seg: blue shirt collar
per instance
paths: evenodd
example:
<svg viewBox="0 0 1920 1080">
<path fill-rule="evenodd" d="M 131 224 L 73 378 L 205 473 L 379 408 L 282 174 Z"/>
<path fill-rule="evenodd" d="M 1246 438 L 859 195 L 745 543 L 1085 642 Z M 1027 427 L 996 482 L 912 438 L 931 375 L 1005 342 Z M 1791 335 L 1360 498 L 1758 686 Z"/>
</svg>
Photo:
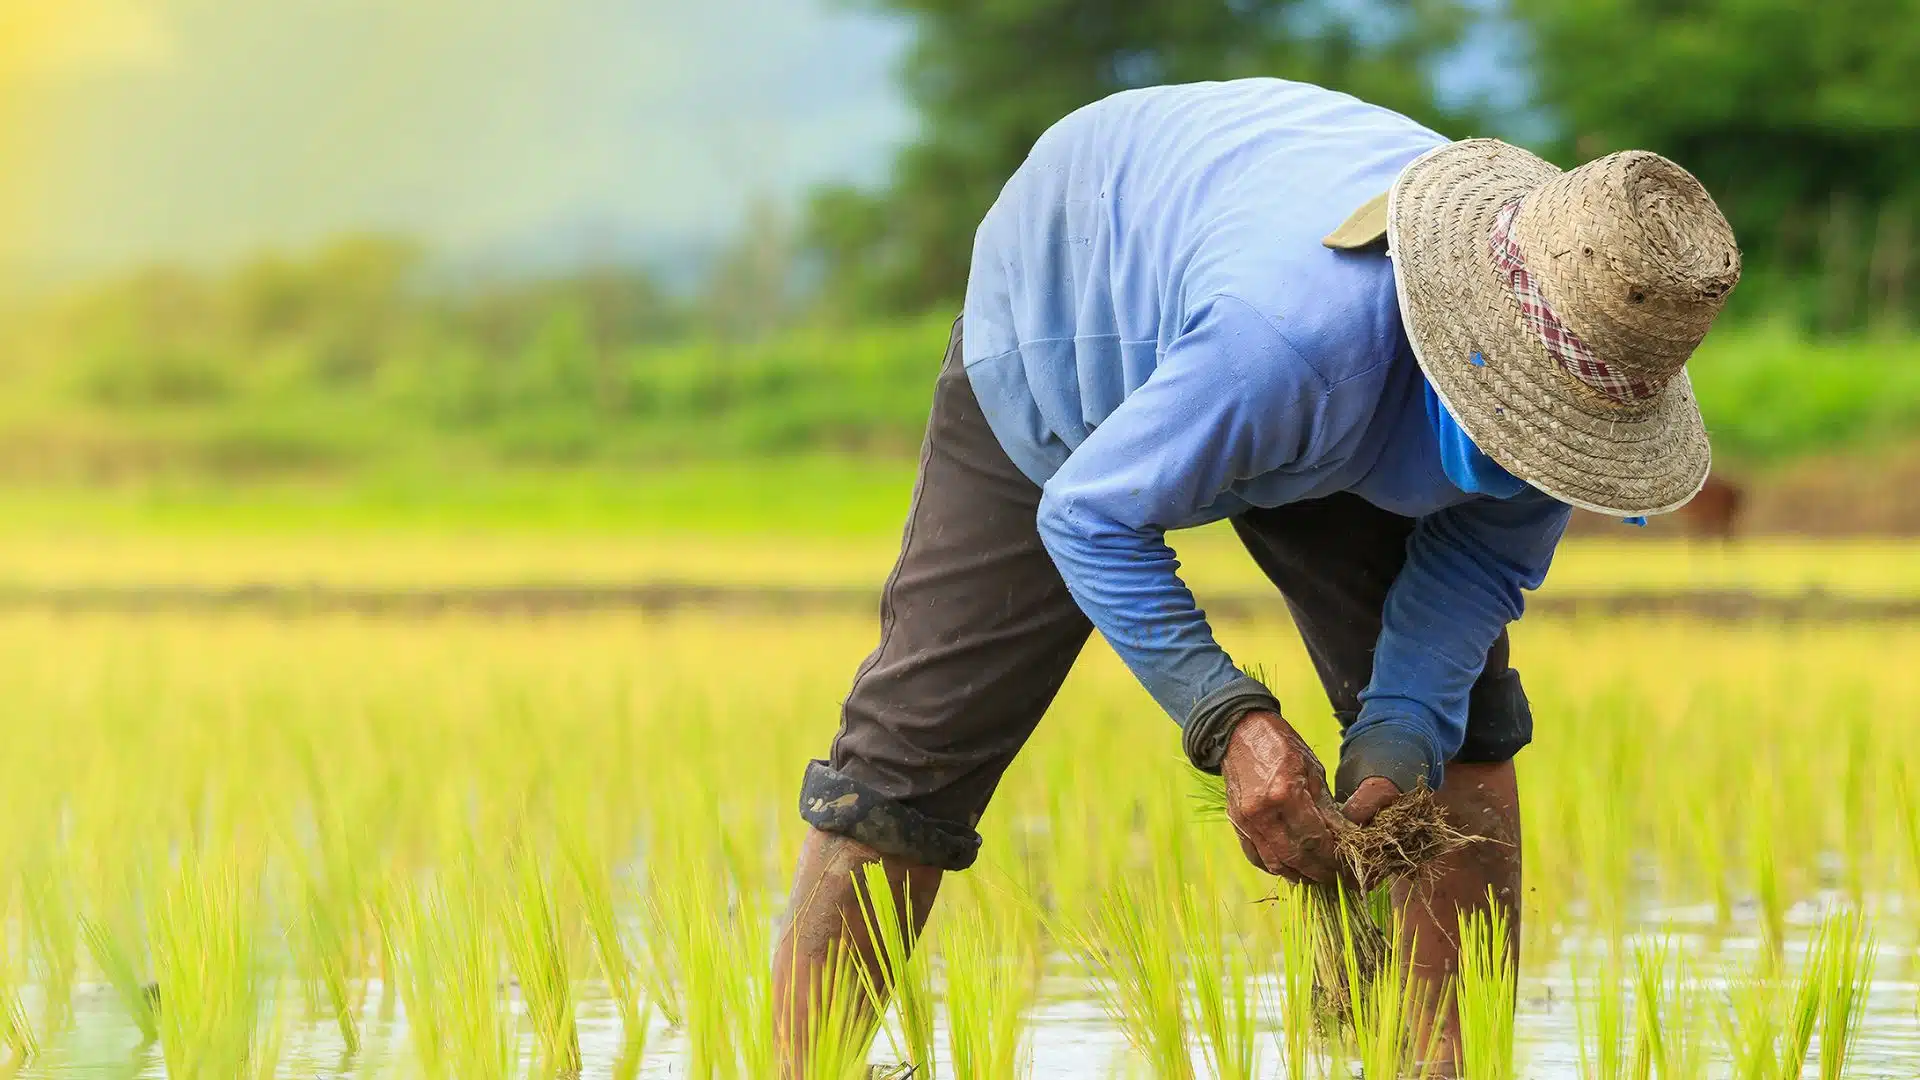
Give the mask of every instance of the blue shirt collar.
<svg viewBox="0 0 1920 1080">
<path fill-rule="evenodd" d="M 1423 379 L 1427 417 L 1436 436 L 1442 465 L 1448 481 L 1465 493 L 1480 494 L 1499 499 L 1512 498 L 1529 489 L 1529 485 L 1513 476 L 1478 448 L 1441 401 L 1431 384 Z M 1626 524 L 1644 527 L 1648 523 L 1645 515 L 1620 519 Z"/>
<path fill-rule="evenodd" d="M 1449 481 L 1464 493 L 1485 495 L 1497 499 L 1514 498 L 1529 489 L 1527 484 L 1509 473 L 1477 447 L 1443 404 L 1431 384 L 1423 379 L 1427 417 L 1437 439 L 1441 463 Z"/>
</svg>

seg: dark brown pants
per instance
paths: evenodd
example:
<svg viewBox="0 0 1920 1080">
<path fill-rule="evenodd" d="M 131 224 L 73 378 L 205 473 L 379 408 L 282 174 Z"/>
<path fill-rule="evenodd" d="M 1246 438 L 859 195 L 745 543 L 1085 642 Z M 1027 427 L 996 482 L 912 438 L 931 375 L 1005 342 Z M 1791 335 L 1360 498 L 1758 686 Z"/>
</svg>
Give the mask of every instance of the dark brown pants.
<svg viewBox="0 0 1920 1080">
<path fill-rule="evenodd" d="M 985 421 L 960 360 L 960 327 L 957 323 L 937 385 L 900 556 L 883 590 L 880 643 L 856 674 L 828 760 L 812 763 L 803 782 L 801 813 L 816 828 L 853 836 L 881 852 L 949 869 L 970 866 L 981 840 L 974 829 L 1003 773 L 1046 712 L 1094 628 L 1069 593 L 1035 529 L 1040 489 L 1010 461 Z M 1242 514 L 1232 523 L 1254 560 L 1282 593 L 1343 729 L 1359 714 L 1358 696 L 1369 680 L 1387 592 L 1402 564 L 1413 521 L 1345 494 Z M 1467 738 L 1457 761 L 1495 762 L 1510 759 L 1531 737 L 1531 719 L 1502 634 L 1471 697 Z"/>
</svg>

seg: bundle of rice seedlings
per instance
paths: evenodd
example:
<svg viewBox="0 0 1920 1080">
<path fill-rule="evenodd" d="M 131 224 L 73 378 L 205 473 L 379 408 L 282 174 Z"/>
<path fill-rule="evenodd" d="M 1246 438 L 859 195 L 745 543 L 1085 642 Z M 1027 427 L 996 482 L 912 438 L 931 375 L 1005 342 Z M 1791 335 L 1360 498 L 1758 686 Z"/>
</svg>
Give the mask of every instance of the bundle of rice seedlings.
<svg viewBox="0 0 1920 1080">
<path fill-rule="evenodd" d="M 1385 917 L 1372 901 L 1396 882 L 1419 875 L 1431 862 L 1480 840 L 1453 827 L 1433 792 L 1423 785 L 1384 808 L 1366 825 L 1343 830 L 1335 840 L 1335 856 L 1347 880 L 1303 885 L 1308 915 L 1314 927 L 1316 992 L 1324 1021 L 1342 1024 L 1353 1023 L 1353 998 L 1366 991 L 1394 948 Z M 1195 798 L 1205 816 L 1226 816 L 1225 783 L 1218 777 L 1194 769 Z M 1352 964 L 1343 953 L 1343 945 L 1351 945 Z"/>
<path fill-rule="evenodd" d="M 1341 956 L 1351 994 L 1343 1014 L 1348 1021 L 1362 1077 L 1401 1077 L 1413 1066 L 1421 1078 L 1429 1075 L 1438 1025 L 1428 1023 L 1429 999 L 1409 963 L 1410 948 L 1403 949 L 1404 937 L 1395 925 L 1385 952 L 1372 972 L 1363 976 L 1356 947 L 1356 920 L 1341 906 Z M 1418 1045 L 1409 1035 L 1423 1031 L 1429 1033 L 1428 1045 Z"/>
</svg>

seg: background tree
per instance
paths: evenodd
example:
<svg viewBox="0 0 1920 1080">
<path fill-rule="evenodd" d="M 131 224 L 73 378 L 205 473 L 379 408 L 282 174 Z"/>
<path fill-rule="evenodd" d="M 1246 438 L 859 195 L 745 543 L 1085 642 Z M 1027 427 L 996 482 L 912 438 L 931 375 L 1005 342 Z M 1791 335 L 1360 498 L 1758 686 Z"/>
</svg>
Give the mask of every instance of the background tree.
<svg viewBox="0 0 1920 1080">
<path fill-rule="evenodd" d="M 954 304 L 963 293 L 974 228 L 1004 182 L 1045 128 L 1073 109 L 1119 90 L 1158 83 L 1268 75 L 1313 81 L 1354 93 L 1445 129 L 1464 127 L 1469 118 L 1441 110 L 1431 92 L 1430 65 L 1458 44 L 1468 13 L 1454 0 L 866 0 L 874 8 L 912 18 L 918 33 L 904 69 L 904 84 L 921 120 L 920 137 L 896 156 L 889 185 L 877 191 L 838 186 L 818 192 L 810 208 L 807 242 L 820 265 L 830 302 L 855 311 L 913 311 Z"/>
<path fill-rule="evenodd" d="M 1737 298 L 1772 305 L 1791 298 L 1821 328 L 1845 331 L 1870 317 L 1901 320 L 1907 306 L 1908 221 L 1920 187 L 1920 0 L 1512 0 L 1512 12 L 1532 42 L 1536 101 L 1556 118 L 1561 137 L 1551 151 L 1568 163 L 1629 146 L 1666 152 L 1699 175 L 1727 211 L 1748 256 L 1749 279 Z"/>
</svg>

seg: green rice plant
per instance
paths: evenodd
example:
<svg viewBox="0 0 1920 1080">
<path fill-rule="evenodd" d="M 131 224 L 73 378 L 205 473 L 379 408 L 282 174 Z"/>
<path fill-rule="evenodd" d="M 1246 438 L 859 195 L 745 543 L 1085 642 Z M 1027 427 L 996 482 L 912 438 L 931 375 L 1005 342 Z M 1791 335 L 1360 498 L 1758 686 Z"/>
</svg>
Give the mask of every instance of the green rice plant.
<svg viewBox="0 0 1920 1080">
<path fill-rule="evenodd" d="M 90 910 L 83 906 L 74 923 L 90 957 L 147 1043 L 160 1039 L 157 1003 L 148 974 L 148 958 L 138 886 L 131 868 L 118 872 L 104 871 L 98 876 Z M 63 884 L 51 874 L 37 883 L 43 910 L 35 921 L 67 923 L 73 918 L 59 906 L 70 902 L 60 892 Z"/>
<path fill-rule="evenodd" d="M 657 836 L 649 851 L 648 875 L 635 888 L 635 901 L 643 916 L 644 930 L 634 941 L 634 961 L 642 991 L 671 1027 L 680 1028 L 687 1022 L 687 1003 L 684 998 L 682 972 L 685 966 L 678 949 L 687 936 L 685 921 L 697 914 L 685 909 L 694 901 L 673 883 L 677 875 L 688 871 L 672 867 L 675 851 L 687 845 L 677 838 L 671 846 Z"/>
<path fill-rule="evenodd" d="M 21 871 L 24 920 L 31 966 L 44 1001 L 41 1027 L 49 1033 L 65 1030 L 72 1018 L 72 998 L 78 976 L 77 970 L 82 924 L 68 876 L 44 855 L 29 859 Z M 124 981 L 103 966 L 103 970 L 147 1043 L 158 1035 L 144 981 L 136 976 Z"/>
<path fill-rule="evenodd" d="M 627 1048 L 644 1047 L 650 1010 L 643 1011 L 642 998 L 632 959 L 620 927 L 614 904 L 616 893 L 608 858 L 593 853 L 584 823 L 577 814 L 563 818 L 558 830 L 559 852 L 581 910 L 596 967 L 621 1018 Z"/>
<path fill-rule="evenodd" d="M 1040 962 L 1032 922 L 1014 901 L 993 901 L 976 885 L 969 896 L 946 911 L 939 932 L 944 979 L 944 1001 L 953 1073 L 960 1078 L 1018 1078 L 1028 1070 L 1023 1034 L 1027 1012 L 1037 992 Z"/>
<path fill-rule="evenodd" d="M 400 988 L 406 1011 L 406 1026 L 416 1059 L 427 1080 L 507 1080 L 514 1050 L 511 1020 L 501 1000 L 500 983 L 503 968 L 487 901 L 488 889 L 469 861 L 464 860 L 451 869 L 416 880 L 387 917 L 395 940 L 400 944 Z"/>
<path fill-rule="evenodd" d="M 365 980 L 364 935 L 367 905 L 362 894 L 362 873 L 351 837 L 355 834 L 337 803 L 334 786 L 326 780 L 319 751 L 311 741 L 299 741 L 292 752 L 310 799 L 304 840 L 290 827 L 278 828 L 279 849 L 292 872 L 299 895 L 289 937 L 295 969 L 305 985 L 309 1010 L 323 1013 L 332 1021 L 348 1054 L 359 1054 L 361 1043 L 359 1017 Z"/>
<path fill-rule="evenodd" d="M 799 1074 L 805 1080 L 868 1080 L 867 1058 L 874 1034 L 875 1020 L 858 968 L 858 958 L 849 951 L 836 951 L 829 963 L 821 966 L 813 985 L 799 990 L 810 995 L 811 1006 Z"/>
<path fill-rule="evenodd" d="M 1455 993 L 1460 1029 L 1460 1067 L 1462 1080 L 1515 1080 L 1514 1035 L 1517 969 L 1511 945 L 1510 924 L 1506 906 L 1489 890 L 1486 908 L 1459 914 L 1460 964 Z"/>
<path fill-rule="evenodd" d="M 1839 1080 L 1859 1033 L 1877 953 L 1875 939 L 1864 914 L 1856 910 L 1830 914 L 1819 929 L 1819 967 L 1819 1074 L 1822 1080 Z"/>
<path fill-rule="evenodd" d="M 1182 938 L 1188 946 L 1188 965 L 1193 986 L 1195 1024 L 1202 1040 L 1211 1076 L 1224 1080 L 1252 1080 L 1256 1073 L 1258 1050 L 1259 998 L 1254 984 L 1256 976 L 1249 953 L 1225 918 L 1223 905 L 1215 896 L 1200 896 L 1197 887 L 1189 883 L 1182 888 L 1178 908 Z"/>
<path fill-rule="evenodd" d="M 1797 977 L 1789 981 L 1782 976 L 1781 963 L 1772 953 L 1763 950 L 1749 970 L 1729 978 L 1727 1007 L 1722 1014 L 1722 1028 L 1733 1080 L 1789 1080 L 1800 1077 L 1820 1024 L 1822 1009 L 1829 983 L 1828 935 L 1824 930 L 1810 939 Z"/>
<path fill-rule="evenodd" d="M 1772 1080 L 1777 1066 L 1777 1048 L 1781 1021 L 1776 1004 L 1780 996 L 1779 986 L 1769 978 L 1776 965 L 1769 957 L 1761 956 L 1750 970 L 1727 974 L 1725 1007 L 1720 1013 L 1722 1039 L 1726 1050 L 1730 1076 L 1737 1080 Z"/>
<path fill-rule="evenodd" d="M 1283 884 L 1275 897 L 1279 937 L 1277 985 L 1279 1022 L 1276 1033 L 1287 1080 L 1306 1080 L 1313 1057 L 1313 1049 L 1318 1026 L 1314 996 L 1316 957 L 1321 951 L 1315 939 L 1316 925 L 1308 913 L 1306 891 L 1299 886 Z"/>
<path fill-rule="evenodd" d="M 1635 1031 L 1631 1075 L 1638 1077 L 1657 1075 L 1663 1080 L 1691 1080 L 1704 1075 L 1705 1060 L 1698 1030 L 1700 1017 L 1697 1000 L 1683 962 L 1676 956 L 1671 939 L 1664 938 L 1639 944 L 1634 948 L 1633 1001 Z"/>
<path fill-rule="evenodd" d="M 565 1077 L 578 1076 L 582 1065 L 568 957 L 551 885 L 539 859 L 521 842 L 516 844 L 507 861 L 505 889 L 499 906 L 510 968 L 516 975 L 524 1007 L 534 1029 L 543 1073 Z"/>
<path fill-rule="evenodd" d="M 705 1080 L 750 1080 L 770 1073 L 774 1055 L 768 961 L 771 920 L 758 891 L 740 891 L 728 880 L 717 859 L 718 849 L 696 828 L 688 828 L 671 849 L 659 853 L 651 872 L 652 933 L 664 939 L 675 961 L 688 1046 L 685 1074 Z M 852 987 L 835 986 L 835 992 L 860 993 L 857 979 Z M 871 1040 L 872 1028 L 867 1026 L 864 1037 Z"/>
<path fill-rule="evenodd" d="M 1864 903 L 1867 891 L 1866 872 L 1873 859 L 1869 848 L 1873 832 L 1874 808 L 1871 804 L 1871 794 L 1879 788 L 1872 727 L 1867 721 L 1868 709 L 1856 704 L 1844 710 L 1846 738 L 1843 777 L 1840 786 L 1842 809 L 1838 847 L 1844 866 L 1843 878 L 1850 901 L 1856 908 Z"/>
<path fill-rule="evenodd" d="M 863 964 L 858 969 L 864 989 L 877 1016 L 891 1003 L 897 1012 L 901 1034 L 894 1049 L 904 1055 L 915 1076 L 937 1080 L 934 1046 L 935 1008 L 928 953 L 916 947 L 915 914 L 911 909 L 909 896 L 904 886 L 897 894 L 880 862 L 863 863 L 854 879 L 862 898 L 861 911 L 868 940 L 873 943 L 878 970 L 878 978 Z"/>
<path fill-rule="evenodd" d="M 1817 1032 L 1826 979 L 1826 958 L 1823 938 L 1817 936 L 1808 943 L 1807 956 L 1780 1024 L 1774 1075 L 1783 1079 L 1800 1076 Z"/>
<path fill-rule="evenodd" d="M 169 1076 L 185 1080 L 223 1080 L 255 1074 L 263 1048 L 259 1030 L 265 996 L 256 948 L 256 924 L 250 885 L 243 880 L 244 872 L 233 860 L 190 850 L 158 899 L 152 920 L 154 957 L 162 1008 L 158 1009 L 160 1044 Z"/>
<path fill-rule="evenodd" d="M 1626 894 L 1634 879 L 1632 857 L 1635 846 L 1628 817 L 1619 812 L 1594 813 L 1592 807 L 1620 807 L 1627 804 L 1615 794 L 1628 789 L 1625 773 L 1627 752 L 1620 738 L 1611 738 L 1600 748 L 1595 764 L 1577 774 L 1573 806 L 1578 808 L 1570 823 L 1578 846 L 1581 877 L 1591 926 L 1612 941 L 1624 935 L 1627 917 Z"/>
<path fill-rule="evenodd" d="M 1760 920 L 1762 941 L 1767 955 L 1777 962 L 1783 959 L 1786 942 L 1786 914 L 1788 903 L 1778 852 L 1774 815 L 1766 810 L 1767 802 L 1763 801 L 1745 816 L 1747 824 L 1746 852 L 1752 879 L 1752 886 Z M 1757 764 L 1754 785 L 1755 792 L 1771 790 L 1770 768 Z"/>
<path fill-rule="evenodd" d="M 1182 958 L 1187 950 L 1164 900 L 1168 892 L 1157 867 L 1142 885 L 1139 876 L 1120 875 L 1111 880 L 1094 908 L 1079 919 L 1059 925 L 1056 934 L 1080 958 L 1091 979 L 1099 1002 L 1155 1076 L 1167 1080 L 1192 1080 L 1193 1070 L 1186 1043 L 1188 1031 L 1182 998 L 1187 973 Z"/>
<path fill-rule="evenodd" d="M 1434 1063 L 1431 1059 L 1441 1028 L 1428 1013 L 1430 1000 L 1443 1000 L 1444 994 L 1432 998 L 1412 970 L 1400 925 L 1394 924 L 1389 934 L 1390 946 L 1370 977 L 1363 973 L 1356 929 L 1357 917 L 1344 902 L 1339 907 L 1341 926 L 1341 954 L 1350 993 L 1351 1032 L 1361 1074 L 1367 1077 L 1401 1077 L 1411 1065 L 1418 1076 L 1427 1077 Z M 1413 1033 L 1428 1032 L 1427 1045 L 1419 1045 Z"/>
<path fill-rule="evenodd" d="M 14 900 L 18 889 L 10 882 L 0 889 L 0 1044 L 8 1053 L 0 1062 L 0 1075 L 12 1075 L 39 1053 L 39 1046 L 21 992 L 27 976 L 15 935 Z"/>
<path fill-rule="evenodd" d="M 1920 800 L 1916 800 L 1911 762 L 1903 758 L 1894 770 L 1895 782 L 1894 793 L 1906 874 L 1906 888 L 1913 894 L 1920 894 Z"/>
<path fill-rule="evenodd" d="M 349 925 L 354 916 L 354 901 L 318 863 L 318 859 L 292 845 L 282 845 L 294 849 L 291 860 L 296 866 L 298 879 L 294 921 L 288 934 L 294 967 L 306 989 L 309 1010 L 324 1011 L 333 1022 L 349 1055 L 361 1050 L 355 982 L 358 975 L 355 936 Z"/>
<path fill-rule="evenodd" d="M 1627 1080 L 1630 1074 L 1629 1019 L 1625 1002 L 1627 988 L 1616 949 L 1605 943 L 1599 956 L 1591 962 L 1592 982 L 1583 980 L 1577 968 L 1573 975 L 1581 1075 L 1589 1080 Z"/>
</svg>

